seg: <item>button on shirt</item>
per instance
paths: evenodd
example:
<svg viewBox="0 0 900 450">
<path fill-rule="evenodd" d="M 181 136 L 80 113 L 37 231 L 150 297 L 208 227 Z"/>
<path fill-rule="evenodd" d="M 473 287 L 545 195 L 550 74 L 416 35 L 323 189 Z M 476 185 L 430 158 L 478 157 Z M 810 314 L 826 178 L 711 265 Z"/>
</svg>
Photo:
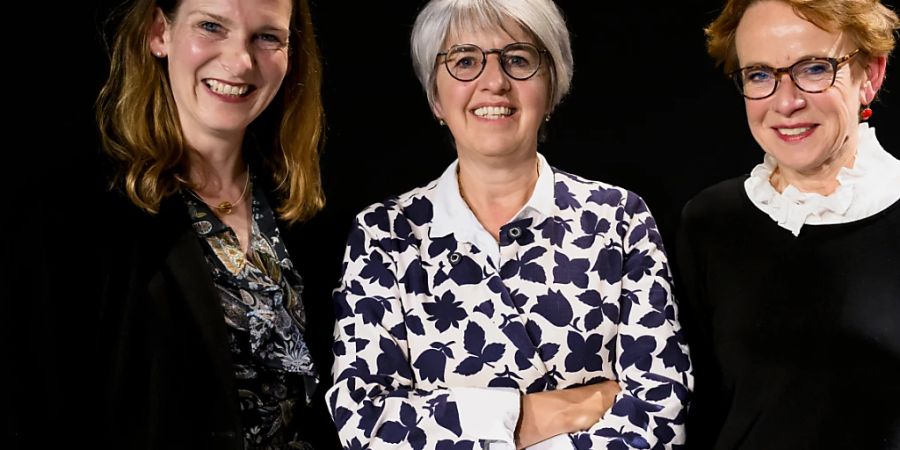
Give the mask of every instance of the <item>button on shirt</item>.
<svg viewBox="0 0 900 450">
<path fill-rule="evenodd" d="M 557 436 L 533 447 L 539 449 L 603 448 L 621 446 L 669 448 L 684 441 L 682 412 L 691 386 L 690 361 L 676 317 L 667 262 L 653 218 L 637 194 L 554 170 L 540 154 L 540 174 L 531 199 L 512 220 L 500 228 L 499 243 L 482 227 L 459 194 L 454 162 L 437 181 L 362 211 L 349 238 L 341 286 L 335 291 L 336 313 L 335 384 L 325 396 L 345 446 L 367 445 L 374 450 L 399 444 L 415 448 L 514 448 L 514 429 L 519 417 L 519 394 L 561 389 L 611 379 L 619 380 L 622 391 L 601 421 L 583 432 Z"/>
</svg>

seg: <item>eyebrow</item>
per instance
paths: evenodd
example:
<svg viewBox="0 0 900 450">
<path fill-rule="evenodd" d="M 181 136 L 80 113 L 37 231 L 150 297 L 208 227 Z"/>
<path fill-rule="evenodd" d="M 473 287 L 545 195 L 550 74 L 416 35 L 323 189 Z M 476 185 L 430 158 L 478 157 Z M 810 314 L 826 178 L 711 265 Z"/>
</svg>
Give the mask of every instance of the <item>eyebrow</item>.
<svg viewBox="0 0 900 450">
<path fill-rule="evenodd" d="M 188 14 L 188 17 L 199 16 L 206 17 L 222 24 L 230 28 L 234 22 L 230 19 L 207 11 L 197 10 Z M 288 28 L 284 28 L 273 24 L 267 24 L 256 30 L 263 32 L 278 32 L 286 34 L 290 34 Z"/>
<path fill-rule="evenodd" d="M 206 11 L 199 10 L 190 12 L 187 17 L 200 16 L 204 16 L 222 24 L 227 26 L 232 24 L 231 20 L 223 16 L 208 12 Z"/>
<path fill-rule="evenodd" d="M 823 56 L 820 54 L 807 54 L 798 58 L 789 64 L 785 66 L 781 66 L 781 68 L 785 68 L 797 63 L 798 62 L 811 59 L 835 59 L 840 57 L 832 56 Z M 740 68 L 750 68 L 759 67 L 778 68 L 776 66 L 764 63 L 752 63 L 741 66 Z"/>
</svg>

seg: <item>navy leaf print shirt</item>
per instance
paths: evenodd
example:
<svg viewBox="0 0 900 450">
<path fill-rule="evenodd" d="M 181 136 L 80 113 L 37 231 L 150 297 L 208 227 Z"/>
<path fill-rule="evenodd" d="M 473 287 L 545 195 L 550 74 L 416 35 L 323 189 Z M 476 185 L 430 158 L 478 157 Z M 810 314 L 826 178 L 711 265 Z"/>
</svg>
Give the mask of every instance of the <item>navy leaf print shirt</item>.
<svg viewBox="0 0 900 450">
<path fill-rule="evenodd" d="M 348 240 L 342 280 L 334 295 L 336 311 L 334 385 L 325 396 L 345 448 L 477 449 L 482 448 L 513 448 L 520 394 L 559 389 L 617 379 L 622 389 L 610 410 L 590 429 L 575 434 L 557 436 L 534 446 L 544 449 L 631 448 L 675 448 L 684 443 L 685 408 L 693 381 L 689 356 L 676 316 L 667 261 L 653 217 L 640 197 L 617 187 L 583 179 L 554 169 L 539 155 L 541 170 L 533 196 L 519 214 L 500 229 L 499 243 L 483 228 L 459 195 L 455 162 L 434 182 L 360 212 Z"/>
</svg>

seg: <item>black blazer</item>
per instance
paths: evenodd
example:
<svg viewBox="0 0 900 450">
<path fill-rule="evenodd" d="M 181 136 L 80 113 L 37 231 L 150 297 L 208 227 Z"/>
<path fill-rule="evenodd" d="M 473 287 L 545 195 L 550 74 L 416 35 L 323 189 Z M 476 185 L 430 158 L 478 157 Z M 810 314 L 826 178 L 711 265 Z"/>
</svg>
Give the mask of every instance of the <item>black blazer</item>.
<svg viewBox="0 0 900 450">
<path fill-rule="evenodd" d="M 104 293 L 101 326 L 102 359 L 108 363 L 105 376 L 103 409 L 107 432 L 104 441 L 113 449 L 243 449 L 242 436 L 231 356 L 227 346 L 227 337 L 223 311 L 200 243 L 192 228 L 184 204 L 176 197 L 164 202 L 158 215 L 150 216 L 129 206 L 115 207 L 124 219 L 116 222 L 117 230 L 109 243 L 112 256 Z M 336 448 L 336 435 L 322 400 L 324 389 L 320 388 L 311 408 L 300 407 L 296 415 L 305 439 L 318 448 Z M 318 359 L 320 378 L 327 379 L 330 362 Z M 331 345 L 314 336 L 309 347 L 319 349 Z M 278 224 L 284 235 L 284 224 Z"/>
</svg>

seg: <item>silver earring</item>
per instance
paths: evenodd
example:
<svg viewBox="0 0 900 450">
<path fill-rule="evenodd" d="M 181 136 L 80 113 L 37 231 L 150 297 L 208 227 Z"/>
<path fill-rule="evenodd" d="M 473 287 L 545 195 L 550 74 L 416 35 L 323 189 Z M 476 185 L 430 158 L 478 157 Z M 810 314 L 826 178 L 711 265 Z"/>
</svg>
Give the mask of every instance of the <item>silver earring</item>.
<svg viewBox="0 0 900 450">
<path fill-rule="evenodd" d="M 157 51 L 155 54 L 156 57 L 161 58 L 163 57 L 163 52 L 161 51 Z"/>
<path fill-rule="evenodd" d="M 442 119 L 439 119 L 439 125 L 442 126 L 446 126 L 446 122 Z"/>
<path fill-rule="evenodd" d="M 549 114 L 547 114 L 544 120 L 546 121 L 544 122 L 549 122 L 551 118 L 551 115 Z"/>
</svg>

